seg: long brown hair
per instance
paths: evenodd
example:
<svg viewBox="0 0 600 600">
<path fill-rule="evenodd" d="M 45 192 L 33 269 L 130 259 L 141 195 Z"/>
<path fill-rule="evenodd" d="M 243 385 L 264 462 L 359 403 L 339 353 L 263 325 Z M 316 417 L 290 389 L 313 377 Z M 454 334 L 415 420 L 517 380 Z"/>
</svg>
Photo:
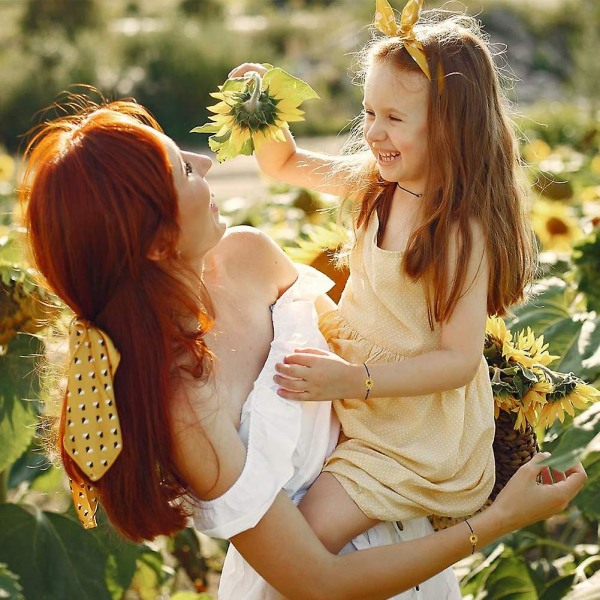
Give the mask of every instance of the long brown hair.
<svg viewBox="0 0 600 600">
<path fill-rule="evenodd" d="M 431 22 L 417 27 L 417 36 L 423 43 L 432 77 L 428 102 L 428 132 L 429 170 L 423 198 L 422 220 L 410 237 L 403 260 L 403 270 L 414 280 L 423 279 L 427 286 L 429 325 L 448 319 L 461 296 L 472 246 L 471 219 L 479 223 L 485 235 L 490 274 L 487 304 L 488 314 L 504 314 L 509 306 L 522 298 L 525 286 L 533 279 L 535 268 L 535 245 L 528 219 L 515 138 L 491 53 L 475 19 L 462 15 L 441 19 L 441 13 L 429 11 Z M 352 189 L 360 189 L 356 227 L 366 224 L 377 209 L 380 220 L 380 233 L 387 222 L 395 185 L 380 178 L 371 154 L 359 169 L 354 158 L 343 167 L 351 173 Z M 424 75 L 398 38 L 387 37 L 374 42 L 361 53 L 363 79 L 372 64 L 392 64 L 400 71 L 408 71 Z M 446 256 L 453 235 L 457 243 L 456 273 L 451 282 Z M 443 74 L 443 89 L 435 75 L 440 67 Z"/>
<path fill-rule="evenodd" d="M 186 353 L 193 358 L 185 362 L 192 377 L 205 378 L 211 358 L 202 338 L 211 321 L 200 299 L 204 295 L 200 281 L 178 256 L 176 246 L 179 234 L 177 197 L 166 148 L 145 125 L 160 129 L 153 117 L 137 103 L 121 101 L 97 106 L 81 100 L 75 113 L 45 124 L 34 133 L 25 151 L 26 163 L 21 193 L 33 262 L 53 292 L 63 299 L 74 313 L 108 333 L 122 356 L 114 381 L 115 398 L 124 442 L 122 451 L 109 471 L 95 485 L 111 522 L 125 536 L 137 542 L 184 528 L 187 516 L 181 504 L 174 501 L 185 492 L 174 465 L 168 403 L 178 371 L 173 367 L 179 354 Z M 57 440 L 67 474 L 89 481 L 62 447 L 65 415 L 64 397 Z M 168 249 L 166 259 L 159 262 L 146 257 L 157 236 Z M 196 317 L 202 327 L 190 331 L 183 326 L 182 314 Z"/>
</svg>

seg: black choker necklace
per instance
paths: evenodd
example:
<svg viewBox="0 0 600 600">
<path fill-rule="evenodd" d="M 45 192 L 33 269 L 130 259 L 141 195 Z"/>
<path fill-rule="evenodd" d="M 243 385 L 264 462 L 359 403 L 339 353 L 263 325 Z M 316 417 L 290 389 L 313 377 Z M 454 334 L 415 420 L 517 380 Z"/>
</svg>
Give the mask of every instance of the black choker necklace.
<svg viewBox="0 0 600 600">
<path fill-rule="evenodd" d="M 410 194 L 418 198 L 420 198 L 424 195 L 421 193 L 416 193 L 402 186 L 398 183 L 397 182 L 397 187 Z"/>
</svg>

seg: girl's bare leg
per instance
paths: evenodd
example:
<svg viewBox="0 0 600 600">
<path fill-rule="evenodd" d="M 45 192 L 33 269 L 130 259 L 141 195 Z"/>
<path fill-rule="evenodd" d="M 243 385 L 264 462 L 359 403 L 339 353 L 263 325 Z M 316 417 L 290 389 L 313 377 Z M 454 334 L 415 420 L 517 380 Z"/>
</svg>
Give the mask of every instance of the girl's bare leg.
<svg viewBox="0 0 600 600">
<path fill-rule="evenodd" d="M 376 525 L 378 521 L 368 518 L 359 508 L 332 474 L 324 471 L 315 481 L 299 505 L 300 510 L 311 527 L 328 550 L 336 554 L 349 542 L 355 537 Z"/>
</svg>

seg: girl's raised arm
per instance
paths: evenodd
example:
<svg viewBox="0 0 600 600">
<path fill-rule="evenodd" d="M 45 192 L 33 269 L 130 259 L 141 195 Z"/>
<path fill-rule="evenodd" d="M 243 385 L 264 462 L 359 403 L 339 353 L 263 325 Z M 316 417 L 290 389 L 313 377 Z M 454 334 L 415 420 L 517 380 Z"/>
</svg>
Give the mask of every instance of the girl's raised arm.
<svg viewBox="0 0 600 600">
<path fill-rule="evenodd" d="M 347 191 L 342 175 L 333 174 L 332 169 L 340 159 L 334 156 L 306 151 L 298 148 L 292 136 L 288 130 L 284 130 L 285 142 L 268 141 L 263 143 L 255 153 L 256 158 L 262 171 L 270 177 L 283 182 L 319 192 L 340 196 L 344 195 Z M 245 63 L 230 71 L 229 77 L 243 77 L 247 72 L 255 71 L 262 75 L 267 71 L 262 65 L 255 63 Z"/>
</svg>

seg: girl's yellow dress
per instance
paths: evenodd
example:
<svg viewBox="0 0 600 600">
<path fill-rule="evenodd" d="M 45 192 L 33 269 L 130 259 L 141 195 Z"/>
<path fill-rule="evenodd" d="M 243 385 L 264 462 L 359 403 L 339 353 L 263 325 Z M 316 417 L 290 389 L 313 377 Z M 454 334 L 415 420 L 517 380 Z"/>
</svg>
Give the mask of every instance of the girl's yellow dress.
<svg viewBox="0 0 600 600">
<path fill-rule="evenodd" d="M 485 503 L 494 485 L 495 467 L 492 446 L 494 435 L 493 399 L 486 361 L 483 356 L 475 378 L 463 388 L 423 396 L 335 400 L 334 407 L 347 440 L 341 443 L 326 462 L 324 470 L 332 473 L 364 513 L 371 518 L 386 521 L 399 521 L 427 515 L 462 516 L 471 514 Z M 402 252 L 381 250 L 377 244 L 378 219 L 374 213 L 367 227 L 358 232 L 356 245 L 350 255 L 350 275 L 337 309 L 321 315 L 320 327 L 332 350 L 351 363 L 395 362 L 439 348 L 441 331 L 438 326 L 432 331 L 428 324 L 424 285 L 420 281 L 415 283 L 402 271 Z"/>
</svg>

